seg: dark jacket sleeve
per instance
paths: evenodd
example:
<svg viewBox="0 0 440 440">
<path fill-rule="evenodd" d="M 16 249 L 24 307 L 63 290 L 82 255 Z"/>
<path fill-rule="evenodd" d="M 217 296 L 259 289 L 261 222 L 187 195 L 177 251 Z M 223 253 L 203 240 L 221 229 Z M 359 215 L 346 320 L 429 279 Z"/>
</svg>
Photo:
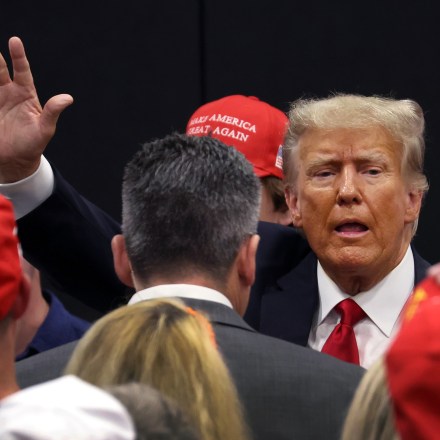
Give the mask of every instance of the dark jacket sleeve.
<svg viewBox="0 0 440 440">
<path fill-rule="evenodd" d="M 25 258 L 42 272 L 56 289 L 72 296 L 98 311 L 105 312 L 125 302 L 126 287 L 121 283 L 114 272 L 111 240 L 114 235 L 120 233 L 120 225 L 99 208 L 84 198 L 54 170 L 55 182 L 54 192 L 44 203 L 18 221 L 18 233 Z"/>
</svg>

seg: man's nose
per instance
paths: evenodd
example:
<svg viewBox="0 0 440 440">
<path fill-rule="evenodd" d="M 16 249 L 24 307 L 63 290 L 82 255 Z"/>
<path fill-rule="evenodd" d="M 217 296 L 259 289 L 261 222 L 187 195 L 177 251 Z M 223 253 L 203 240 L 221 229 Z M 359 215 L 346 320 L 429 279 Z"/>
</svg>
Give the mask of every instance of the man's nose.
<svg viewBox="0 0 440 440">
<path fill-rule="evenodd" d="M 359 176 L 356 170 L 351 168 L 344 168 L 341 173 L 338 183 L 337 203 L 340 205 L 346 204 L 359 203 L 362 201 L 362 198 L 359 186 Z"/>
</svg>

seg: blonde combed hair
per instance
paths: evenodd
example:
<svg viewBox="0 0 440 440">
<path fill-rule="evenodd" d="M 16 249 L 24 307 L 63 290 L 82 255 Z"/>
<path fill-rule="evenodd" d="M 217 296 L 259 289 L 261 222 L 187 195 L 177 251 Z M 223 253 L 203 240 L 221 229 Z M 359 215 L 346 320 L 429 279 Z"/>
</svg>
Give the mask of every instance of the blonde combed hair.
<svg viewBox="0 0 440 440">
<path fill-rule="evenodd" d="M 184 304 L 176 300 L 161 299 L 145 301 L 132 305 L 122 307 L 110 313 L 99 320 L 93 325 L 78 344 L 65 371 L 66 374 L 74 374 L 91 383 L 101 387 L 132 382 L 141 382 L 154 387 L 177 402 L 204 439 L 208 440 L 235 439 L 248 439 L 248 434 L 237 392 L 228 371 L 203 318 L 188 312 Z"/>
</svg>

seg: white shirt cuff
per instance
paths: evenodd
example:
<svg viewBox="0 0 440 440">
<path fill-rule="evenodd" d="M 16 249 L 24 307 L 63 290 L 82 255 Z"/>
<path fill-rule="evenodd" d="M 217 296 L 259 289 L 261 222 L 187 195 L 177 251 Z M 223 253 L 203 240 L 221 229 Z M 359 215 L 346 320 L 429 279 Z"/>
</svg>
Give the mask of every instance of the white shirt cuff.
<svg viewBox="0 0 440 440">
<path fill-rule="evenodd" d="M 13 203 L 15 214 L 17 220 L 31 212 L 51 196 L 54 186 L 54 178 L 53 171 L 49 163 L 42 155 L 39 167 L 33 174 L 24 179 L 12 183 L 4 184 L 0 184 L 0 193 L 7 198 Z"/>
</svg>

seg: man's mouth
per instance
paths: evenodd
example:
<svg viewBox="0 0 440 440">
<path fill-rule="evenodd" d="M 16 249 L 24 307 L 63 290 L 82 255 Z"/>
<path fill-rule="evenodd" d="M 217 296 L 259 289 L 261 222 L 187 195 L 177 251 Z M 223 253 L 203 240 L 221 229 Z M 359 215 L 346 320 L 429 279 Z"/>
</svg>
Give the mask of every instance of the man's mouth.
<svg viewBox="0 0 440 440">
<path fill-rule="evenodd" d="M 347 234 L 357 234 L 362 233 L 368 231 L 368 227 L 365 225 L 361 223 L 355 222 L 346 222 L 348 223 L 343 223 L 339 225 L 335 228 L 338 233 Z"/>
</svg>

